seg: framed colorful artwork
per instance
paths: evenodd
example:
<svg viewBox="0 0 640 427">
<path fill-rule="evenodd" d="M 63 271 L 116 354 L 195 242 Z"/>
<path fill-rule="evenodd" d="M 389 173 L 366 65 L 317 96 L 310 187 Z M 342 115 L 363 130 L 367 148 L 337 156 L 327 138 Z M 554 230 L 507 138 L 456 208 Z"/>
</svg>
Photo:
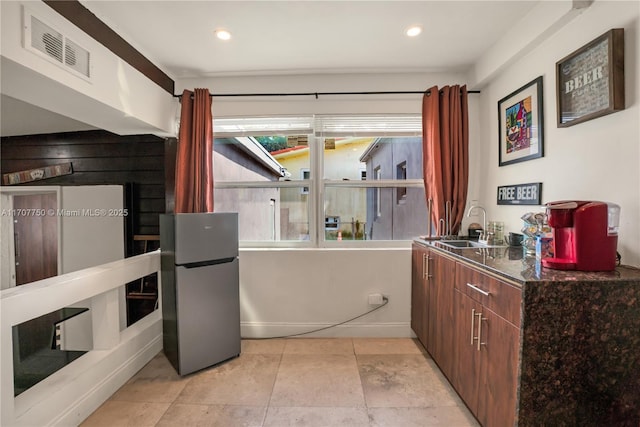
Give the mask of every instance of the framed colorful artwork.
<svg viewBox="0 0 640 427">
<path fill-rule="evenodd" d="M 498 101 L 499 137 L 499 166 L 503 166 L 532 159 L 543 157 L 543 78 L 540 76 Z"/>
</svg>

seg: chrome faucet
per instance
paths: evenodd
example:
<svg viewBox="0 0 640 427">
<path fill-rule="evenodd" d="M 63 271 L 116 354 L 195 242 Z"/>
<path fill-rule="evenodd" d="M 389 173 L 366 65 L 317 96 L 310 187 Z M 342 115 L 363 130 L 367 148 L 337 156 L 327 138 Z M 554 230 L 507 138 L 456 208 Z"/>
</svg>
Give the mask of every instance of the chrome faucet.
<svg viewBox="0 0 640 427">
<path fill-rule="evenodd" d="M 478 205 L 472 205 L 469 209 L 466 216 L 469 217 L 474 209 L 478 209 L 482 211 L 483 215 L 483 231 L 480 235 L 478 239 L 482 244 L 482 242 L 486 243 L 488 238 L 487 233 L 486 211 L 484 208 Z"/>
</svg>

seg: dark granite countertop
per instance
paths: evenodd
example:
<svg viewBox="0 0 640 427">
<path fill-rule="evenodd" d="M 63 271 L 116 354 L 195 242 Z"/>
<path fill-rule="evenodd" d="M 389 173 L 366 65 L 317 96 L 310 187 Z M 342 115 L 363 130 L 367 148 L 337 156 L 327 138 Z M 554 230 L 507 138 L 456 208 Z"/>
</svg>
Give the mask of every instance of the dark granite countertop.
<svg viewBox="0 0 640 427">
<path fill-rule="evenodd" d="M 628 266 L 620 266 L 610 272 L 591 272 L 555 270 L 544 267 L 536 260 L 535 256 L 524 256 L 523 248 L 506 246 L 500 247 L 472 248 L 452 248 L 443 246 L 436 240 L 431 241 L 417 238 L 415 242 L 430 248 L 434 249 L 498 275 L 522 285 L 526 283 L 547 282 L 611 282 L 640 280 L 640 268 Z"/>
</svg>

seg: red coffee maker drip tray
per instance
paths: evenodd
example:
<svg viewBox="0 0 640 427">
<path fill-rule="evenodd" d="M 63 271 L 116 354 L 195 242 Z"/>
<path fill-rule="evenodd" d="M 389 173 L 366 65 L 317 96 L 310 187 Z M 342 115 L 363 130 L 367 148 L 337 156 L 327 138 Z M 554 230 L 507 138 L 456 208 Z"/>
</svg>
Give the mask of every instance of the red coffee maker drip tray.
<svg viewBox="0 0 640 427">
<path fill-rule="evenodd" d="M 551 268 L 559 270 L 575 270 L 577 266 L 575 260 L 568 259 L 552 258 L 546 258 L 542 260 L 542 265 L 545 267 Z"/>
</svg>

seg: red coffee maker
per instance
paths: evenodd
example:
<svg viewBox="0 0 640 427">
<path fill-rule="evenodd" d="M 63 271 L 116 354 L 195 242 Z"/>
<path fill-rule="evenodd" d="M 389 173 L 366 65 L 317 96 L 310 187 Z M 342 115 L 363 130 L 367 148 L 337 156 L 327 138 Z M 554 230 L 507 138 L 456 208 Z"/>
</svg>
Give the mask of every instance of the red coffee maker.
<svg viewBox="0 0 640 427">
<path fill-rule="evenodd" d="M 554 269 L 588 271 L 610 271 L 616 268 L 617 243 L 620 209 L 617 204 L 593 201 L 559 201 L 546 203 L 548 223 L 553 229 L 554 257 L 542 259 L 542 265 Z"/>
</svg>

